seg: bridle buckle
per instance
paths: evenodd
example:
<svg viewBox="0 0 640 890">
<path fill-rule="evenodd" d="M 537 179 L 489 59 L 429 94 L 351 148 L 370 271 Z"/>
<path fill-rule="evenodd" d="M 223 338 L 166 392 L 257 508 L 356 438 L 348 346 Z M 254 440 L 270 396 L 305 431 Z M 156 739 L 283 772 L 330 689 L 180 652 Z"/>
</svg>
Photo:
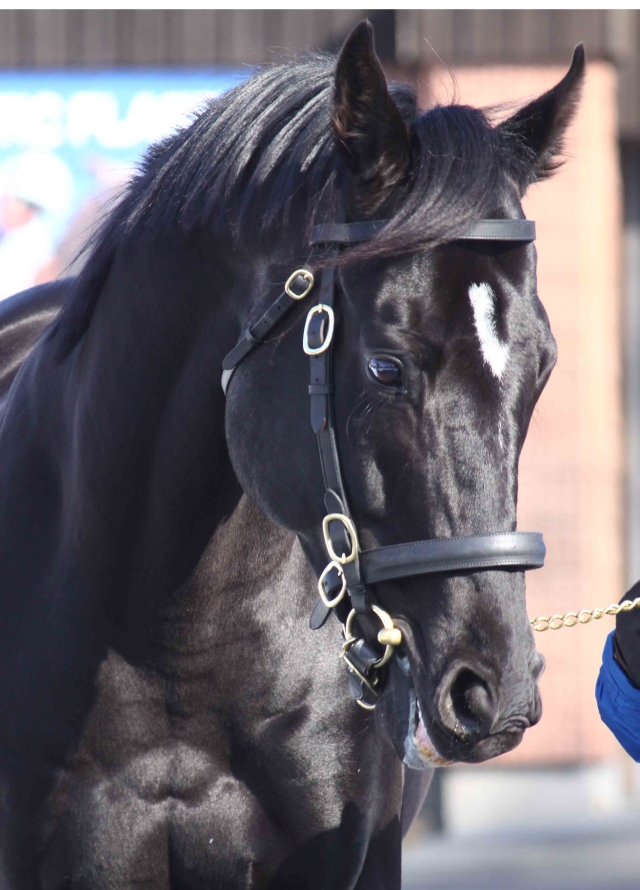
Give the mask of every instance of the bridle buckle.
<svg viewBox="0 0 640 890">
<path fill-rule="evenodd" d="M 314 306 L 310 309 L 306 319 L 303 337 L 303 349 L 306 354 L 311 356 L 318 355 L 325 352 L 331 344 L 333 337 L 335 322 L 335 317 L 332 307 L 325 304 L 319 303 Z M 323 341 L 319 347 L 311 347 L 309 344 L 309 327 L 313 316 L 318 313 L 325 313 L 328 317 L 328 329 Z"/>
<path fill-rule="evenodd" d="M 285 293 L 293 300 L 302 300 L 307 296 L 314 286 L 315 282 L 313 273 L 306 269 L 297 269 L 288 278 L 284 286 Z M 292 287 L 298 277 L 302 277 L 306 281 L 306 286 L 302 293 L 297 293 L 293 291 Z"/>
<path fill-rule="evenodd" d="M 332 609 L 342 601 L 347 589 L 347 583 L 342 566 L 333 559 L 325 568 L 321 574 L 318 583 L 318 590 L 321 600 L 328 609 Z M 337 595 L 332 599 L 328 599 L 324 591 L 323 583 L 326 576 L 332 569 L 336 569 L 341 577 L 341 588 Z"/>
<path fill-rule="evenodd" d="M 341 565 L 343 565 L 353 562 L 357 558 L 359 551 L 359 545 L 356 531 L 352 521 L 349 517 L 341 513 L 331 513 L 324 517 L 322 524 L 323 534 L 326 548 L 331 560 Z M 345 528 L 350 541 L 351 551 L 349 555 L 339 555 L 335 553 L 330 537 L 329 524 L 333 521 L 340 521 Z"/>
</svg>

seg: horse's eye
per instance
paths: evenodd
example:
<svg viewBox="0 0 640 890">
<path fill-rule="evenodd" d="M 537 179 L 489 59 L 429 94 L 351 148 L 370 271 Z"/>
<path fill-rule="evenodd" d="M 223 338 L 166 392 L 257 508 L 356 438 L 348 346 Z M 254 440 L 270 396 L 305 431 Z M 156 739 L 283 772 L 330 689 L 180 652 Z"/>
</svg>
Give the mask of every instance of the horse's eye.
<svg viewBox="0 0 640 890">
<path fill-rule="evenodd" d="M 371 358 L 368 363 L 368 369 L 370 374 L 377 382 L 386 386 L 398 387 L 402 385 L 403 381 L 402 367 L 399 361 L 388 358 Z"/>
</svg>

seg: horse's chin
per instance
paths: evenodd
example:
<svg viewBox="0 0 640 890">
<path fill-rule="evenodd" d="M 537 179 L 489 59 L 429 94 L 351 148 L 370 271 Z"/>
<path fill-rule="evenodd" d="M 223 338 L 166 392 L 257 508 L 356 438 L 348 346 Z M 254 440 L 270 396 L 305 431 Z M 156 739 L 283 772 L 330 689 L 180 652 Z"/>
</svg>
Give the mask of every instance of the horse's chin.
<svg viewBox="0 0 640 890">
<path fill-rule="evenodd" d="M 413 769 L 422 769 L 438 766 L 449 766 L 452 762 L 439 754 L 427 731 L 413 683 L 408 658 L 397 653 L 389 665 L 389 671 L 385 691 L 376 709 L 376 717 L 379 727 L 391 742 L 399 757 L 405 765 Z"/>
<path fill-rule="evenodd" d="M 469 746 L 458 742 L 453 759 L 441 753 L 428 732 L 412 678 L 409 661 L 406 656 L 396 653 L 395 657 L 389 662 L 385 688 L 375 711 L 377 727 L 393 746 L 398 756 L 407 767 L 414 769 L 448 766 L 456 762 L 481 763 L 515 748 L 521 741 L 528 722 L 522 719 L 514 720 L 508 725 Z M 438 738 L 442 733 L 436 725 L 434 734 Z"/>
</svg>

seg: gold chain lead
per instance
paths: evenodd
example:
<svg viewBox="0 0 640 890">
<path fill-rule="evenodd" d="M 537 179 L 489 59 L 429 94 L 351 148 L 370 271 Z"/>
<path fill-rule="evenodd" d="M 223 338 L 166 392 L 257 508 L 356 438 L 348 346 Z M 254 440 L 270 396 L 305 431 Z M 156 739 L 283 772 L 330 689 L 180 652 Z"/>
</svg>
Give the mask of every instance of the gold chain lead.
<svg viewBox="0 0 640 890">
<path fill-rule="evenodd" d="M 535 631 L 542 632 L 549 630 L 556 630 L 566 627 L 573 627 L 579 624 L 586 624 L 594 620 L 598 620 L 605 615 L 611 615 L 616 616 L 619 612 L 632 610 L 640 606 L 640 596 L 633 600 L 626 600 L 619 604 L 611 604 L 605 608 L 583 609 L 578 612 L 568 612 L 562 615 L 542 616 L 529 620 Z"/>
</svg>

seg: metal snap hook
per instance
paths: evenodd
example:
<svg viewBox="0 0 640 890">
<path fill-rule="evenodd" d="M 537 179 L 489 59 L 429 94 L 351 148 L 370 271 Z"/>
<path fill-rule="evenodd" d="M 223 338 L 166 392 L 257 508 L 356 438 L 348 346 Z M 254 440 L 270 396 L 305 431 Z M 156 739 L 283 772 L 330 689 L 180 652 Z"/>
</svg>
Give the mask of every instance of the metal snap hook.
<svg viewBox="0 0 640 890">
<path fill-rule="evenodd" d="M 381 667 L 388 662 L 393 654 L 394 648 L 402 642 L 402 632 L 395 626 L 392 618 L 387 612 L 376 605 L 372 605 L 371 609 L 381 621 L 383 628 L 378 635 L 378 641 L 385 646 L 385 651 L 379 660 L 375 662 L 372 666 L 377 669 Z M 344 627 L 344 634 L 347 641 L 353 640 L 352 629 L 353 621 L 357 614 L 355 609 L 352 609 L 348 617 Z M 393 639 L 398 642 L 392 642 Z"/>
<path fill-rule="evenodd" d="M 357 699 L 356 702 L 357 705 L 366 710 L 372 711 L 376 709 L 377 703 L 370 704 L 365 702 L 360 699 Z"/>
<path fill-rule="evenodd" d="M 379 692 L 376 686 L 378 682 L 377 678 L 370 679 L 360 672 L 349 656 L 349 652 L 351 648 L 358 640 L 354 637 L 345 640 L 340 658 L 344 660 L 348 670 L 358 678 L 363 686 L 377 699 Z M 356 704 L 366 710 L 374 710 L 378 702 L 368 703 L 360 699 L 356 699 Z"/>
</svg>

